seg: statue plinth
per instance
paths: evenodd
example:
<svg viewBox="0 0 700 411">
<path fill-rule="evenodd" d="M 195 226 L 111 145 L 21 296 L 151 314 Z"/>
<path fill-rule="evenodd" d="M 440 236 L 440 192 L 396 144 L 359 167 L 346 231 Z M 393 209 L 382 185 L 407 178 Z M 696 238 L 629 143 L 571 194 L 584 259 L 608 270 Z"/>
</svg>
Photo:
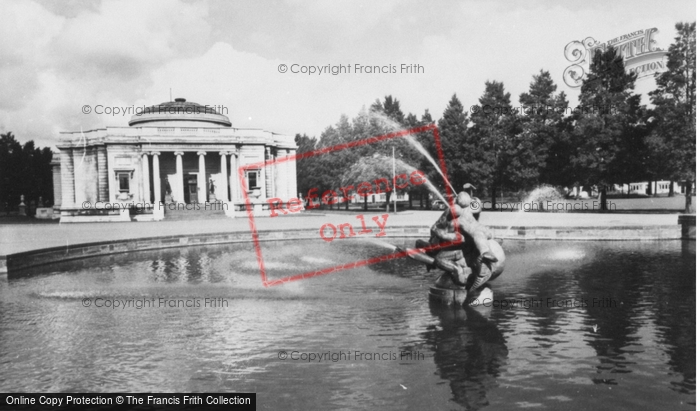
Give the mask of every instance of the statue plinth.
<svg viewBox="0 0 700 411">
<path fill-rule="evenodd" d="M 443 273 L 429 290 L 429 298 L 434 301 L 447 305 L 470 305 L 468 306 L 488 305 L 493 302 L 493 293 L 490 287 L 486 286 L 478 289 L 469 294 L 467 290 L 463 287 L 456 286 L 452 280 L 451 274 Z"/>
<path fill-rule="evenodd" d="M 463 305 L 467 299 L 468 295 L 467 290 L 463 289 L 462 290 L 454 289 L 445 289 L 432 286 L 429 290 L 429 297 L 430 299 L 441 303 L 447 305 Z"/>
</svg>

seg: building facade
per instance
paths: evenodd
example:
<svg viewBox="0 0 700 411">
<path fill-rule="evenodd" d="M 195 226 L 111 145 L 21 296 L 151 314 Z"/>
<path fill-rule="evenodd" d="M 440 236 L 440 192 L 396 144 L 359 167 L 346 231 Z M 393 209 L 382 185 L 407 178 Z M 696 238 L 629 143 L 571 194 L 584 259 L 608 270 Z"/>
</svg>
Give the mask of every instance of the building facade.
<svg viewBox="0 0 700 411">
<path fill-rule="evenodd" d="M 672 189 L 674 194 L 685 195 L 686 189 L 685 181 L 679 181 L 675 182 L 667 180 L 643 182 L 636 182 L 628 184 L 616 184 L 606 185 L 607 194 L 618 194 L 625 195 L 632 194 L 644 196 L 655 196 L 662 195 L 667 196 Z M 565 190 L 567 197 L 588 198 L 592 195 L 591 192 L 585 190 L 584 186 L 575 186 L 570 189 L 566 186 Z M 695 183 L 692 183 L 691 192 L 695 194 Z M 594 196 L 597 196 L 597 189 L 594 189 Z"/>
<path fill-rule="evenodd" d="M 297 147 L 292 137 L 257 129 L 240 129 L 231 127 L 230 119 L 212 108 L 178 98 L 173 101 L 147 108 L 130 119 L 128 127 L 111 127 L 83 132 L 62 132 L 59 141 L 60 160 L 54 167 L 54 187 L 56 203 L 62 221 L 160 220 L 169 209 L 198 209 L 202 207 L 183 207 L 182 205 L 216 204 L 230 217 L 246 215 L 244 189 L 256 212 L 262 214 L 267 205 L 266 198 L 277 197 L 285 201 L 297 195 L 295 160 L 275 164 L 275 159 L 295 155 Z M 259 163 L 265 166 L 243 170 L 243 185 L 238 174 L 239 167 Z"/>
<path fill-rule="evenodd" d="M 636 194 L 641 195 L 647 195 L 651 196 L 656 195 L 668 195 L 671 190 L 676 194 L 685 194 L 686 186 L 684 181 L 674 182 L 667 180 L 662 181 L 642 182 L 637 182 L 629 184 L 615 185 L 611 187 L 611 191 L 615 192 Z"/>
</svg>

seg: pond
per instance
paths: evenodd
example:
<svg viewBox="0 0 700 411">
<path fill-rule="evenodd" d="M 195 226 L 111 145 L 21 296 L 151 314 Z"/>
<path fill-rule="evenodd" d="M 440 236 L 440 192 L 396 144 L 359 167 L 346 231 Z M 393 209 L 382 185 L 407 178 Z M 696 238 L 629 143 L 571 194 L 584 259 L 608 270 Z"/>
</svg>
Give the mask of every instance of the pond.
<svg viewBox="0 0 700 411">
<path fill-rule="evenodd" d="M 0 392 L 257 392 L 258 409 L 326 409 L 349 408 L 394 409 L 505 409 L 536 407 L 540 409 L 694 409 L 695 400 L 695 242 L 503 242 L 508 259 L 505 273 L 490 284 L 495 300 L 487 306 L 461 308 L 428 303 L 428 289 L 438 275 L 409 259 L 392 260 L 267 288 L 263 287 L 252 244 L 195 247 L 126 254 L 56 264 L 14 274 L 0 284 Z M 283 241 L 262 243 L 267 276 L 271 279 L 388 254 L 388 250 L 366 242 L 348 240 L 329 243 L 318 241 Z M 411 245 L 412 239 L 389 239 L 396 244 Z"/>
</svg>

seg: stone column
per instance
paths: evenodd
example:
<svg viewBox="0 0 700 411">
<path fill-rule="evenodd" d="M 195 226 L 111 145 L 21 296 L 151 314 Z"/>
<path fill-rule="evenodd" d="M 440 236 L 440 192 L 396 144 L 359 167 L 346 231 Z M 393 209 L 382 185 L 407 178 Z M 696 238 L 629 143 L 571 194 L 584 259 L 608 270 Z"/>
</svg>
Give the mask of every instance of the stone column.
<svg viewBox="0 0 700 411">
<path fill-rule="evenodd" d="M 288 198 L 294 197 L 298 197 L 297 188 L 296 160 L 294 157 L 296 154 L 296 150 L 292 149 L 287 149 L 287 155 L 292 158 L 287 161 L 287 172 L 285 177 L 287 190 L 287 194 Z"/>
<path fill-rule="evenodd" d="M 209 187 L 208 186 L 206 176 L 205 158 L 206 152 L 202 151 L 197 152 L 199 159 L 199 166 L 197 182 L 198 188 L 198 203 L 204 203 L 208 202 Z"/>
<path fill-rule="evenodd" d="M 109 200 L 109 188 L 108 183 L 109 173 L 107 165 L 107 154 L 105 146 L 97 147 L 97 169 L 98 177 L 97 175 L 98 185 L 98 201 L 104 202 Z"/>
<path fill-rule="evenodd" d="M 98 147 L 94 147 L 90 150 L 89 150 L 86 156 L 91 162 L 87 163 L 91 170 L 87 173 L 88 177 L 89 185 L 86 191 L 86 195 L 88 198 L 88 200 L 94 203 L 99 201 L 99 178 L 100 172 L 99 168 L 98 151 L 99 153 Z"/>
<path fill-rule="evenodd" d="M 159 158 L 160 152 L 154 152 L 150 154 L 154 155 L 153 156 L 153 170 L 154 192 L 154 203 L 159 204 L 162 198 L 161 187 L 160 173 L 159 164 Z"/>
<path fill-rule="evenodd" d="M 267 172 L 265 165 L 267 161 L 265 157 L 265 151 L 263 151 L 263 159 L 264 159 L 262 167 L 259 169 L 258 180 L 258 185 L 260 189 L 260 200 L 267 198 L 267 184 L 266 177 Z"/>
<path fill-rule="evenodd" d="M 88 200 L 86 196 L 86 177 L 87 171 L 86 162 L 84 158 L 86 149 L 84 148 L 77 149 L 73 148 L 72 153 L 73 157 L 72 162 L 73 166 L 74 194 L 74 203 L 82 203 Z"/>
<path fill-rule="evenodd" d="M 269 149 L 269 151 L 267 171 L 269 175 L 268 180 L 268 190 L 269 194 L 268 197 L 278 197 L 280 196 L 278 188 L 276 182 L 279 174 L 279 170 L 275 162 L 279 155 L 278 151 L 276 150 Z"/>
<path fill-rule="evenodd" d="M 273 174 L 272 170 L 269 165 L 263 167 L 265 174 L 265 178 L 264 182 L 265 184 L 265 189 L 264 194 L 266 198 L 270 198 L 274 197 L 273 192 L 273 182 L 272 178 Z M 264 161 L 265 165 L 270 164 L 271 160 L 271 147 L 265 147 Z"/>
<path fill-rule="evenodd" d="M 289 162 L 288 160 L 277 165 L 277 185 L 279 186 L 279 190 L 277 192 L 277 196 L 286 201 L 290 196 L 289 190 L 287 186 L 287 169 L 289 166 Z M 280 149 L 278 158 L 285 158 L 289 154 L 288 150 Z"/>
<path fill-rule="evenodd" d="M 176 157 L 176 180 L 175 184 L 171 184 L 171 188 L 175 188 L 177 191 L 173 197 L 174 202 L 184 203 L 184 183 L 182 156 L 185 154 L 182 152 L 175 152 L 174 154 Z"/>
<path fill-rule="evenodd" d="M 61 172 L 61 189 L 62 187 L 61 204 L 62 208 L 70 208 L 75 206 L 75 187 L 74 174 L 73 157 L 70 148 L 60 150 Z"/>
<path fill-rule="evenodd" d="M 238 196 L 239 179 L 237 171 L 236 162 L 236 157 L 237 157 L 235 152 L 232 152 L 230 159 L 230 166 L 231 170 L 229 184 L 231 193 L 230 196 L 230 201 L 235 202 Z"/>
<path fill-rule="evenodd" d="M 223 176 L 222 180 L 224 184 L 228 184 L 227 160 L 226 158 L 227 152 L 223 151 L 219 153 L 221 157 L 221 173 Z M 228 193 L 228 189 L 224 190 L 221 191 L 225 193 L 223 201 L 228 202 L 230 201 Z"/>
<path fill-rule="evenodd" d="M 274 175 L 273 182 L 275 189 L 274 191 L 275 197 L 282 198 L 284 199 L 285 192 L 284 187 L 282 183 L 282 179 L 284 178 L 284 167 L 286 167 L 286 163 L 277 163 L 280 159 L 284 158 L 284 151 L 281 149 L 277 149 L 275 157 L 274 156 L 275 165 L 273 166 L 274 170 Z"/>
<path fill-rule="evenodd" d="M 51 161 L 52 171 L 53 190 L 54 196 L 54 208 L 59 210 L 62 202 L 62 197 L 63 193 L 61 189 L 61 171 L 60 154 L 58 160 L 54 156 Z"/>
<path fill-rule="evenodd" d="M 235 190 L 236 196 L 231 199 L 235 202 L 237 201 L 241 201 L 242 197 L 242 190 L 243 190 L 239 173 L 239 170 L 241 161 L 240 156 L 241 154 L 240 147 L 238 147 L 234 153 L 235 161 L 235 185 L 236 189 Z"/>
<path fill-rule="evenodd" d="M 150 189 L 150 182 L 149 165 L 148 154 L 143 152 L 142 159 L 142 174 L 143 180 L 142 184 L 143 190 L 143 200 L 146 204 L 151 202 Z"/>
</svg>

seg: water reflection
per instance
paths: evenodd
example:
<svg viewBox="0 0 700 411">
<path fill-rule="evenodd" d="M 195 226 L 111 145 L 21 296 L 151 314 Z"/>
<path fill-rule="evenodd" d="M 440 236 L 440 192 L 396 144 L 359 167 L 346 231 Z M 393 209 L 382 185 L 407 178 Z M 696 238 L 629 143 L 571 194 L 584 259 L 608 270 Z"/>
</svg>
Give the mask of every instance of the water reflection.
<svg viewBox="0 0 700 411">
<path fill-rule="evenodd" d="M 430 326 L 424 334 L 425 339 L 434 349 L 434 360 L 441 378 L 448 380 L 453 394 L 452 400 L 468 410 L 476 410 L 489 404 L 487 392 L 498 385 L 497 381 L 502 367 L 507 364 L 508 350 L 505 339 L 495 323 L 489 320 L 491 309 L 481 307 L 475 308 L 449 307 L 430 301 L 430 312 L 439 319 L 439 324 Z"/>
<path fill-rule="evenodd" d="M 608 252 L 601 261 L 594 261 L 579 271 L 581 291 L 584 297 L 592 300 L 597 297 L 599 304 L 590 304 L 587 308 L 587 314 L 597 326 L 596 338 L 590 340 L 590 344 L 596 351 L 601 363 L 598 367 L 601 377 L 593 381 L 597 383 L 618 384 L 617 375 L 633 373 L 636 362 L 645 358 L 640 351 L 646 346 L 662 351 L 669 357 L 668 364 L 671 370 L 682 375 L 682 380 L 670 380 L 670 388 L 685 394 L 695 393 L 695 267 L 693 259 L 675 258 L 661 250 L 655 253 L 635 252 L 623 254 Z M 605 259 L 620 259 L 619 264 L 628 268 L 624 271 L 611 272 L 606 266 Z M 660 254 L 669 258 L 659 258 Z"/>
<path fill-rule="evenodd" d="M 491 284 L 496 298 L 514 303 L 488 309 L 452 308 L 428 303 L 427 291 L 436 276 L 410 260 L 395 260 L 271 288 L 263 288 L 253 246 L 247 244 L 173 249 L 79 260 L 12 273 L 0 286 L 0 391 L 258 391 L 261 408 L 300 408 L 464 409 L 533 407 L 557 409 L 633 408 L 692 408 L 695 398 L 695 246 L 686 242 L 626 243 L 505 242 L 509 258 L 507 271 Z M 387 250 L 358 242 L 277 242 L 262 245 L 268 277 L 275 278 L 383 255 Z M 227 298 L 230 306 L 216 310 L 174 308 L 109 310 L 82 307 L 83 298 Z M 425 355 L 423 360 L 322 362 L 318 363 L 282 362 L 275 356 L 280 349 L 314 352 L 358 350 L 362 352 L 407 352 Z M 313 385 L 313 396 L 299 396 Z"/>
<path fill-rule="evenodd" d="M 533 252 L 533 244 L 517 247 L 511 262 L 522 269 L 512 273 L 511 281 L 497 284 L 497 293 L 542 301 L 543 304 L 498 311 L 497 321 L 508 341 L 511 357 L 526 362 L 528 371 L 519 370 L 512 360 L 502 379 L 504 387 L 520 389 L 519 401 L 506 391 L 496 392 L 523 406 L 544 407 L 577 401 L 576 409 L 593 408 L 602 404 L 612 408 L 658 409 L 661 404 L 689 407 L 695 404 L 695 263 L 692 249 L 678 242 L 660 242 L 642 245 L 631 243 L 601 243 L 586 245 L 585 256 L 571 251 L 576 244 L 537 244 L 538 252 Z M 562 261 L 561 267 L 553 267 L 547 262 L 552 255 L 573 257 Z M 685 395 L 675 398 L 671 390 Z"/>
</svg>

